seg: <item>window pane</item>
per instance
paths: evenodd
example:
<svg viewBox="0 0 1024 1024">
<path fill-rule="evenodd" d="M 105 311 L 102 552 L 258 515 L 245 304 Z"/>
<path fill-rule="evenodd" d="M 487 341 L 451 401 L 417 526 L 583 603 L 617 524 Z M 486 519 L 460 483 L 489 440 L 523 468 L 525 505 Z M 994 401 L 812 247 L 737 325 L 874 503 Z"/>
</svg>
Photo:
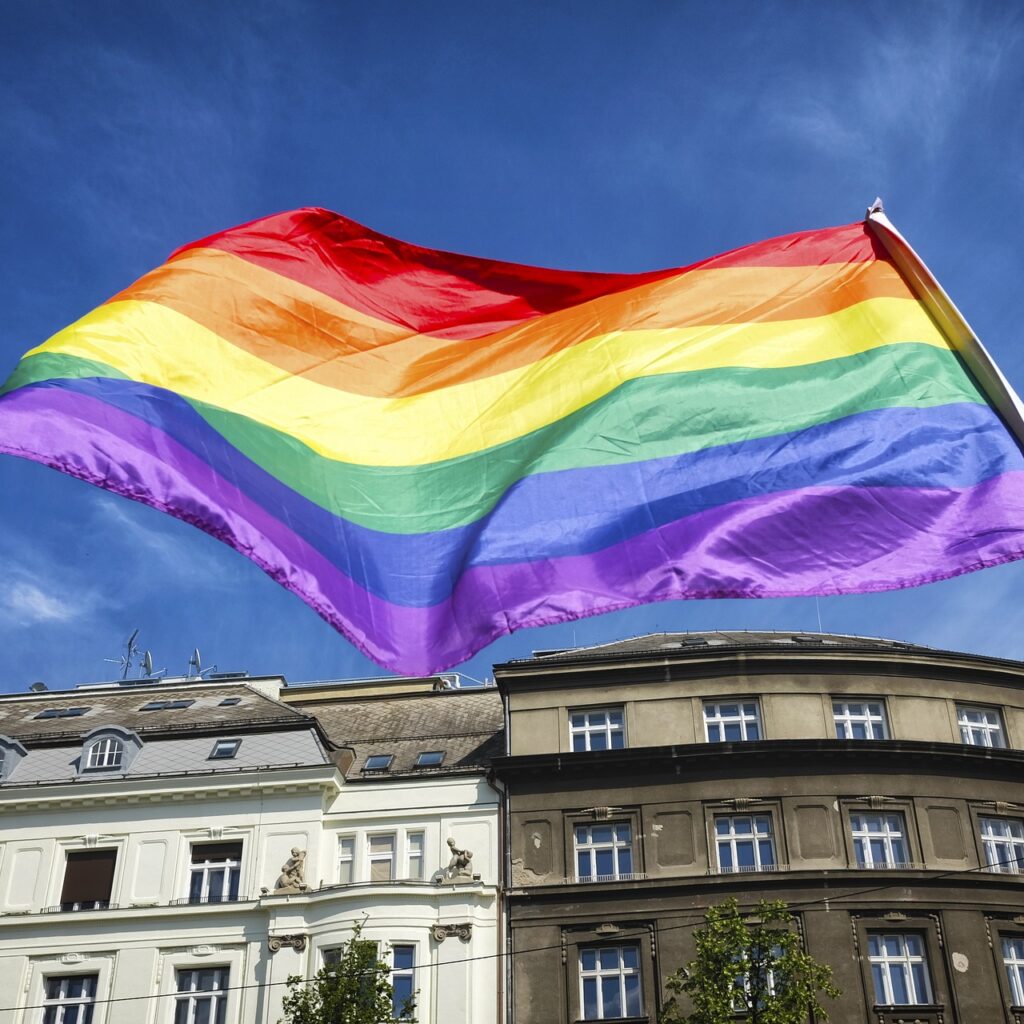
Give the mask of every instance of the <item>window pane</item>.
<svg viewBox="0 0 1024 1024">
<path fill-rule="evenodd" d="M 623 1016 L 620 992 L 620 980 L 618 976 L 612 977 L 602 977 L 601 982 L 601 991 L 603 1006 L 603 1018 L 613 1018 Z"/>
<path fill-rule="evenodd" d="M 623 965 L 627 968 L 636 969 L 639 965 L 639 952 L 637 947 L 633 946 L 627 946 L 622 948 L 622 959 Z"/>
<path fill-rule="evenodd" d="M 725 740 L 728 742 L 738 741 L 742 740 L 742 733 L 739 723 L 729 722 L 724 725 Z"/>
<path fill-rule="evenodd" d="M 925 1003 L 930 1001 L 929 987 L 925 965 L 922 963 L 913 963 L 911 967 L 915 990 L 913 998 L 916 1003 Z"/>
<path fill-rule="evenodd" d="M 614 970 L 618 968 L 619 962 L 619 952 L 618 948 L 608 948 L 599 950 L 599 960 L 602 970 Z"/>
<path fill-rule="evenodd" d="M 594 751 L 601 751 L 608 749 L 607 741 L 607 737 L 604 731 L 589 733 L 590 745 L 590 749 Z"/>
<path fill-rule="evenodd" d="M 759 739 L 759 729 L 756 722 L 748 722 L 746 728 L 746 739 L 751 741 Z"/>
<path fill-rule="evenodd" d="M 737 862 L 740 867 L 749 867 L 754 865 L 754 847 L 753 842 L 745 840 L 736 842 L 736 852 Z"/>
<path fill-rule="evenodd" d="M 902 964 L 891 964 L 889 968 L 893 995 L 893 1003 L 898 1004 L 905 1004 L 910 1002 L 909 995 L 909 990 L 907 982 L 906 967 Z"/>
<path fill-rule="evenodd" d="M 626 1003 L 625 1011 L 627 1016 L 640 1016 L 642 1011 L 641 1004 L 640 979 L 639 975 L 627 975 L 624 980 Z"/>
<path fill-rule="evenodd" d="M 414 967 L 414 947 L 410 945 L 393 946 L 393 968 L 397 971 L 411 969 Z"/>
<path fill-rule="evenodd" d="M 612 732 L 612 749 L 624 749 L 625 745 L 624 740 L 624 733 L 620 731 Z"/>
<path fill-rule="evenodd" d="M 597 959 L 597 951 L 594 949 L 585 949 L 581 951 L 581 965 L 583 970 L 588 971 L 592 971 L 596 969 Z"/>
<path fill-rule="evenodd" d="M 594 978 L 586 978 L 583 982 L 583 1008 L 584 1018 L 588 1020 L 594 1020 L 599 1019 L 599 1013 L 597 991 L 597 980 Z"/>
</svg>

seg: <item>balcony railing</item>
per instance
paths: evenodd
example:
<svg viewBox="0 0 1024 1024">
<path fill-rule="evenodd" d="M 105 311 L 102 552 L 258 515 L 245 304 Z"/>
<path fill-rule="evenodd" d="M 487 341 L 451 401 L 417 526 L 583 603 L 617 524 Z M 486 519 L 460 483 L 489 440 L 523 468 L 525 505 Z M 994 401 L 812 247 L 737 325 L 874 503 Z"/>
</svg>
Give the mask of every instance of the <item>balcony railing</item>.
<svg viewBox="0 0 1024 1024">
<path fill-rule="evenodd" d="M 727 867 L 713 866 L 708 869 L 708 875 L 721 875 L 755 873 L 768 873 L 787 872 L 791 869 L 789 863 L 776 863 L 774 864 L 751 865 L 731 866 Z"/>
<path fill-rule="evenodd" d="M 118 904 L 107 901 L 81 901 L 79 902 L 70 902 L 44 908 L 40 912 L 45 914 L 77 912 L 99 910 L 114 910 L 119 909 Z"/>
<path fill-rule="evenodd" d="M 856 870 L 885 871 L 922 871 L 927 869 L 926 864 L 915 862 L 875 862 L 873 863 L 858 863 L 850 866 Z"/>
<path fill-rule="evenodd" d="M 240 895 L 208 895 L 206 896 L 192 896 L 171 900 L 169 905 L 174 906 L 201 905 L 212 904 L 233 903 L 244 900 Z"/>
</svg>

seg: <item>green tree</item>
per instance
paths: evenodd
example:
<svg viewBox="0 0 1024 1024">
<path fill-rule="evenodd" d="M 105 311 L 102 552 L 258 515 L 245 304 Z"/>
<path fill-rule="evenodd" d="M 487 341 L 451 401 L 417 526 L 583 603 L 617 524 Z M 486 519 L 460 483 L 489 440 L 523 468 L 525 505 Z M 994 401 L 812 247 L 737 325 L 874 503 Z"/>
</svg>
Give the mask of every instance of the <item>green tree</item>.
<svg viewBox="0 0 1024 1024">
<path fill-rule="evenodd" d="M 288 991 L 283 1000 L 285 1016 L 278 1024 L 387 1024 L 398 1019 L 405 1024 L 416 1024 L 413 1014 L 415 1009 L 414 996 L 402 1007 L 394 1007 L 394 993 L 388 964 L 380 959 L 376 943 L 361 939 L 363 923 L 353 925 L 351 938 L 339 950 L 339 958 L 326 965 L 308 982 L 300 976 L 290 976 L 287 981 Z"/>
<path fill-rule="evenodd" d="M 704 927 L 696 932 L 697 958 L 668 978 L 665 985 L 672 994 L 659 1018 L 659 1024 L 734 1024 L 738 1015 L 743 1015 L 750 1024 L 806 1024 L 810 1019 L 827 1023 L 828 1017 L 819 996 L 838 997 L 841 993 L 831 981 L 832 968 L 818 962 L 804 950 L 791 913 L 783 901 L 760 901 L 750 916 L 741 915 L 735 898 L 706 911 Z M 684 1013 L 679 999 L 685 993 L 693 1007 L 691 1013 Z"/>
</svg>

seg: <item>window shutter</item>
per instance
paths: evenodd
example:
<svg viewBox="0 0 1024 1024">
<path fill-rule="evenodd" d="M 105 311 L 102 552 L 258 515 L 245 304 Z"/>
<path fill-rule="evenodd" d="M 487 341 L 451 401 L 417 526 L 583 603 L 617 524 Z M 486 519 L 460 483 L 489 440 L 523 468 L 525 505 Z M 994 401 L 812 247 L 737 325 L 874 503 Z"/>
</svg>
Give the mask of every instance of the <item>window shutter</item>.
<svg viewBox="0 0 1024 1024">
<path fill-rule="evenodd" d="M 61 896 L 61 904 L 100 902 L 109 902 L 111 894 L 117 851 L 113 849 L 78 851 L 68 853 L 64 881 Z"/>
<path fill-rule="evenodd" d="M 226 860 L 241 860 L 243 843 L 239 842 L 227 842 L 225 843 L 212 843 L 193 845 L 191 849 L 191 864 L 201 864 L 207 862 L 222 862 Z"/>
</svg>

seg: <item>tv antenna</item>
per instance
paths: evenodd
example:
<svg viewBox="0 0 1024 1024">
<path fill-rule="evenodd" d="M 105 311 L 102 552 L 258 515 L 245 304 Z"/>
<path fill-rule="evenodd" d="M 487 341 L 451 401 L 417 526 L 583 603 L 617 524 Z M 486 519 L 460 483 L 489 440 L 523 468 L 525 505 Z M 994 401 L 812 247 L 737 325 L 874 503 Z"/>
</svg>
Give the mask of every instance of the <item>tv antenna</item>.
<svg viewBox="0 0 1024 1024">
<path fill-rule="evenodd" d="M 118 659 L 103 659 L 107 662 L 120 665 L 122 669 L 121 679 L 126 679 L 131 668 L 135 657 L 139 654 L 139 649 L 135 642 L 140 631 L 137 627 L 133 632 L 126 642 L 125 649 L 125 654 Z"/>
<path fill-rule="evenodd" d="M 142 669 L 145 678 L 152 679 L 159 678 L 165 674 L 167 670 L 163 668 L 154 671 L 151 651 L 145 650 L 142 661 Z"/>
</svg>

